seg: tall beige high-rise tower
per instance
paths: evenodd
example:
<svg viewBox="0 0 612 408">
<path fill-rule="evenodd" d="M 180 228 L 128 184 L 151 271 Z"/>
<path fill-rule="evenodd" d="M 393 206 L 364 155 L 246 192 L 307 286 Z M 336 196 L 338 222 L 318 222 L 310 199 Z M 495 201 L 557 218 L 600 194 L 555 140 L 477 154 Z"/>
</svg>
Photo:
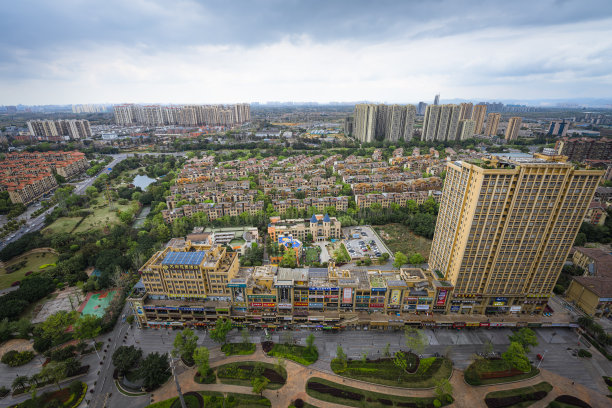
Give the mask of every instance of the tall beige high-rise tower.
<svg viewBox="0 0 612 408">
<path fill-rule="evenodd" d="M 460 108 L 458 105 L 450 104 L 443 105 L 427 105 L 424 117 L 423 127 L 421 140 L 428 141 L 438 141 L 455 140 L 457 137 L 457 130 L 459 123 Z"/>
<path fill-rule="evenodd" d="M 475 105 L 472 114 L 471 119 L 475 121 L 475 134 L 481 134 L 483 129 L 484 120 L 486 115 L 487 105 L 484 105 Z"/>
<path fill-rule="evenodd" d="M 552 291 L 604 171 L 574 169 L 573 165 L 534 159 L 518 161 L 478 163 L 458 162 L 449 163 L 439 210 L 429 263 L 436 276 L 449 282 L 454 287 L 450 300 L 446 302 L 446 311 L 458 313 L 516 313 L 541 312 Z"/>
<path fill-rule="evenodd" d="M 520 129 L 522 122 L 522 118 L 520 117 L 511 117 L 509 120 L 508 127 L 506 128 L 505 137 L 506 140 L 516 140 L 518 137 L 518 133 Z"/>
<path fill-rule="evenodd" d="M 487 117 L 486 127 L 485 132 L 485 136 L 495 136 L 497 135 L 497 131 L 500 119 L 501 119 L 501 114 L 499 113 L 489 113 Z"/>
<path fill-rule="evenodd" d="M 471 103 L 461 103 L 460 106 L 460 115 L 459 120 L 464 120 L 471 119 L 472 112 L 473 108 L 473 104 Z"/>
</svg>

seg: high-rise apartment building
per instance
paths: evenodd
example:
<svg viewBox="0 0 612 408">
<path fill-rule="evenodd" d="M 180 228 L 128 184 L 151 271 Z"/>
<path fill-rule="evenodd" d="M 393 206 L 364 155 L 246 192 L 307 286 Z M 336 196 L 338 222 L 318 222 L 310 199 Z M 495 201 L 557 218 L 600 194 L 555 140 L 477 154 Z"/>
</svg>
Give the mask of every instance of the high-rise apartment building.
<svg viewBox="0 0 612 408">
<path fill-rule="evenodd" d="M 460 106 L 460 118 L 458 119 L 462 120 L 471 119 L 471 117 L 473 109 L 473 104 L 471 103 L 461 103 Z"/>
<path fill-rule="evenodd" d="M 485 136 L 496 136 L 500 119 L 501 119 L 501 114 L 499 113 L 489 113 L 487 117 L 486 127 L 485 132 Z"/>
<path fill-rule="evenodd" d="M 419 102 L 417 109 L 417 114 L 420 115 L 424 115 L 425 113 L 426 108 L 428 105 L 427 103 L 423 102 Z"/>
<path fill-rule="evenodd" d="M 431 105 L 427 106 L 424 119 L 422 135 L 421 140 L 428 141 L 437 141 L 456 140 L 458 136 L 457 129 L 459 124 L 460 108 L 458 105 L 449 104 L 445 105 Z"/>
<path fill-rule="evenodd" d="M 451 302 L 447 302 L 447 311 L 458 313 L 470 313 L 541 312 L 552 291 L 604 171 L 594 170 L 580 170 L 567 163 L 556 163 L 534 159 L 519 161 L 477 163 L 459 162 L 449 163 L 438 215 L 429 263 L 435 275 L 451 283 L 453 290 Z"/>
<path fill-rule="evenodd" d="M 570 123 L 564 120 L 560 121 L 559 120 L 555 121 L 551 121 L 548 132 L 547 133 L 548 135 L 565 137 L 569 128 Z"/>
<path fill-rule="evenodd" d="M 585 162 L 589 160 L 599 161 L 602 160 L 612 160 L 612 139 L 608 138 L 586 138 L 565 138 L 559 139 L 556 143 L 555 149 L 557 154 L 567 156 L 569 161 Z"/>
<path fill-rule="evenodd" d="M 475 121 L 474 121 L 470 119 L 459 120 L 458 135 L 458 140 L 465 140 L 473 137 L 474 136 L 475 128 Z"/>
<path fill-rule="evenodd" d="M 487 109 L 487 105 L 480 104 L 474 106 L 472 113 L 471 119 L 475 121 L 475 134 L 481 134 L 482 132 Z"/>
<path fill-rule="evenodd" d="M 30 134 L 41 140 L 52 140 L 56 141 L 66 137 L 73 139 L 79 139 L 88 138 L 92 136 L 89 120 L 83 120 L 71 119 L 69 120 L 38 120 L 28 121 L 27 123 Z"/>
<path fill-rule="evenodd" d="M 510 141 L 511 140 L 515 140 L 518 138 L 518 134 L 521 127 L 522 122 L 522 118 L 520 117 L 510 117 L 509 122 L 505 132 L 505 139 Z"/>
<path fill-rule="evenodd" d="M 436 94 L 435 96 L 433 105 L 439 105 L 440 95 L 441 94 Z"/>
<path fill-rule="evenodd" d="M 375 140 L 388 140 L 392 141 L 405 140 L 411 140 L 414 129 L 414 122 L 416 114 L 416 108 L 412 105 L 357 104 L 355 108 L 353 129 L 353 133 L 356 139 L 362 142 L 371 142 Z"/>
</svg>

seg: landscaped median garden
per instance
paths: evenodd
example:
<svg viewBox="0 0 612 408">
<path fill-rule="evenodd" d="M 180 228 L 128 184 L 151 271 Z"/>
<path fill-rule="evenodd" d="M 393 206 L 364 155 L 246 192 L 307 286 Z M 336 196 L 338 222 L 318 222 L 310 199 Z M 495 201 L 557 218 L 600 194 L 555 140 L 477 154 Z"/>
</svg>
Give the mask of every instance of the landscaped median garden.
<svg viewBox="0 0 612 408">
<path fill-rule="evenodd" d="M 309 379 L 306 385 L 306 390 L 307 394 L 314 398 L 324 401 L 350 406 L 357 407 L 368 406 L 369 408 L 398 407 L 440 407 L 452 403 L 453 399 L 449 394 L 440 396 L 424 397 L 409 397 L 397 396 L 369 391 L 359 389 L 332 382 L 321 378 L 314 377 Z"/>
<path fill-rule="evenodd" d="M 501 358 L 496 359 L 479 359 L 475 361 L 465 370 L 464 375 L 465 381 L 471 385 L 486 385 L 525 380 L 533 377 L 539 374 L 539 369 L 531 365 L 529 371 L 523 371 L 513 366 L 509 363 Z"/>
<path fill-rule="evenodd" d="M 538 342 L 535 333 L 530 328 L 521 328 L 509 336 L 510 344 L 501 357 L 489 358 L 478 358 L 465 370 L 464 375 L 465 381 L 470 385 L 486 385 L 519 381 L 531 378 L 539 374 L 539 370 L 530 363 L 527 354 L 531 346 L 537 346 Z M 489 342 L 489 347 L 492 347 Z"/>
<path fill-rule="evenodd" d="M 222 345 L 221 350 L 226 356 L 237 355 L 249 355 L 255 353 L 256 345 L 253 343 L 227 343 Z"/>
<path fill-rule="evenodd" d="M 318 351 L 314 343 L 314 335 L 310 334 L 306 339 L 306 346 L 291 344 L 276 344 L 270 341 L 262 342 L 262 347 L 264 352 L 271 356 L 287 359 L 291 360 L 303 365 L 310 365 L 317 361 L 318 357 Z"/>
<path fill-rule="evenodd" d="M 248 386 L 252 385 L 251 380 L 257 377 L 264 377 L 269 381 L 265 388 L 272 389 L 279 389 L 286 383 L 287 373 L 282 363 L 274 364 L 250 361 L 239 362 L 222 365 L 216 368 L 216 373 L 221 383 L 227 384 Z"/>
<path fill-rule="evenodd" d="M 349 360 L 343 361 L 339 358 L 332 359 L 331 366 L 334 373 L 342 376 L 372 383 L 410 388 L 430 388 L 435 386 L 435 382 L 441 379 L 448 379 L 452 372 L 452 362 L 444 357 L 430 357 L 422 359 L 412 353 L 397 353 L 394 358 L 382 358 L 373 360 L 369 359 Z M 406 369 L 401 367 L 405 366 L 396 359 L 404 359 Z"/>
<path fill-rule="evenodd" d="M 230 393 L 224 394 L 219 392 L 207 391 L 201 391 L 197 393 L 193 392 L 185 393 L 184 397 L 187 408 L 251 408 L 270 407 L 271 403 L 267 398 L 255 395 Z M 170 399 L 155 403 L 148 406 L 145 408 L 180 408 L 181 404 L 178 396 Z"/>
<path fill-rule="evenodd" d="M 85 383 L 78 381 L 74 381 L 67 387 L 52 391 L 47 392 L 39 396 L 35 396 L 15 406 L 15 408 L 36 408 L 48 406 L 52 406 L 60 408 L 75 408 L 79 406 L 85 397 L 87 390 L 87 386 Z"/>
<path fill-rule="evenodd" d="M 526 407 L 546 397 L 553 387 L 548 382 L 542 382 L 532 386 L 512 389 L 508 390 L 492 392 L 488 393 L 485 397 L 485 402 L 488 408 L 500 408 L 511 407 L 515 408 Z"/>
</svg>

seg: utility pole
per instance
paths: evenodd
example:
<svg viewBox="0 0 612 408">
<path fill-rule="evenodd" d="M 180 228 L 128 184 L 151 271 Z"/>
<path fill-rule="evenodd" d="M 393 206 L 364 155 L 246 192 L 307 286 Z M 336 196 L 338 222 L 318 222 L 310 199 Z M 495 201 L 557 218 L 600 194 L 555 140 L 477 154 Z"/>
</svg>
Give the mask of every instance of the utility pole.
<svg viewBox="0 0 612 408">
<path fill-rule="evenodd" d="M 174 361 L 173 357 L 172 356 L 169 351 L 168 355 L 170 360 L 170 365 L 175 382 L 179 398 L 181 403 L 181 407 L 183 408 L 187 408 L 187 407 L 184 400 L 183 395 L 181 391 L 179 382 L 175 372 Z"/>
</svg>

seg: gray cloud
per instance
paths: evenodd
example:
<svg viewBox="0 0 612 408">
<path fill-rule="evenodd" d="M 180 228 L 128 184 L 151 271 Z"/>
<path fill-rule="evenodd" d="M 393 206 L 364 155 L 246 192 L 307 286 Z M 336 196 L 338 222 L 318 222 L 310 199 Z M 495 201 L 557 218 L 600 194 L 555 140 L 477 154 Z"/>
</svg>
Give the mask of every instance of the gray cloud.
<svg viewBox="0 0 612 408">
<path fill-rule="evenodd" d="M 218 86 L 216 98 L 221 98 L 225 88 L 229 97 L 247 100 L 285 97 L 285 93 L 275 89 L 276 84 L 294 84 L 297 93 L 302 82 L 321 87 L 321 98 L 325 100 L 361 99 L 402 100 L 392 84 L 403 84 L 408 89 L 413 78 L 421 78 L 411 86 L 418 90 L 425 82 L 435 90 L 466 93 L 474 85 L 497 84 L 487 92 L 499 92 L 505 82 L 509 92 L 518 93 L 517 80 L 565 81 L 562 91 L 569 94 L 594 92 L 601 96 L 612 89 L 608 72 L 612 62 L 611 37 L 612 1 L 524 1 L 501 2 L 480 0 L 397 1 L 333 0 L 204 1 L 118 0 L 92 1 L 79 0 L 33 1 L 14 1 L 2 10 L 3 35 L 0 39 L 0 85 L 5 91 L 0 102 L 9 103 L 21 98 L 50 98 L 57 86 L 75 89 L 63 95 L 94 100 L 99 89 L 114 91 L 118 98 L 129 98 L 141 91 L 140 83 L 160 89 L 195 80 L 206 84 L 212 75 L 217 79 L 201 92 Z M 248 81 L 260 83 L 259 88 L 245 82 L 242 89 L 263 94 L 240 96 L 240 90 L 232 89 L 232 82 Z M 540 89 L 550 93 L 554 87 L 542 85 Z M 184 89 L 178 99 L 192 97 Z M 169 99 L 175 95 L 159 95 L 158 100 Z M 532 83 L 525 93 L 537 92 Z M 370 94 L 359 97 L 359 87 Z M 388 94 L 371 95 L 377 89 Z M 305 99 L 296 94 L 292 99 Z"/>
</svg>

